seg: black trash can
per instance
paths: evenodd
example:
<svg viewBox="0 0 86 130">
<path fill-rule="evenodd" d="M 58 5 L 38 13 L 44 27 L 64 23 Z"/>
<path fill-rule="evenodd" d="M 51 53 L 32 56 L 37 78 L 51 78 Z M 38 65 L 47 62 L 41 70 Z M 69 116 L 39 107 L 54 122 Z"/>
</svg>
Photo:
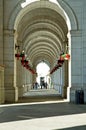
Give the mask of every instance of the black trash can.
<svg viewBox="0 0 86 130">
<path fill-rule="evenodd" d="M 75 95 L 75 100 L 76 104 L 84 104 L 84 91 L 82 90 L 76 90 Z"/>
</svg>

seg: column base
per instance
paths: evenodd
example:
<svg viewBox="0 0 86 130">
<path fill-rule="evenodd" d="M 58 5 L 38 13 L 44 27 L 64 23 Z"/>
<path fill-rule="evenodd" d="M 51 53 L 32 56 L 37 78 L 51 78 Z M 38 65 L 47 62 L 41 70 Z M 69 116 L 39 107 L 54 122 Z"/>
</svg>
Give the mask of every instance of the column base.
<svg viewBox="0 0 86 130">
<path fill-rule="evenodd" d="M 75 103 L 75 95 L 76 89 L 74 88 L 70 88 L 70 91 L 69 96 L 70 94 L 69 100 L 70 102 Z"/>
<path fill-rule="evenodd" d="M 5 91 L 5 103 L 13 103 L 18 101 L 18 88 L 16 87 L 12 87 L 14 88 L 6 88 Z"/>
<path fill-rule="evenodd" d="M 63 86 L 63 88 L 62 97 L 66 99 L 67 97 L 67 87 Z"/>
<path fill-rule="evenodd" d="M 4 88 L 0 88 L 0 104 L 3 104 L 5 101 L 4 92 Z"/>
<path fill-rule="evenodd" d="M 76 90 L 82 91 L 83 89 L 84 95 L 83 99 L 84 97 L 84 103 L 86 103 L 86 88 L 82 87 L 84 88 L 80 87 L 82 88 L 78 87 L 80 88 L 76 87 L 71 87 L 70 90 L 70 102 L 75 103 L 76 103 Z"/>
<path fill-rule="evenodd" d="M 23 96 L 24 92 L 24 86 L 20 86 L 19 88 L 18 86 L 18 96 L 19 98 Z"/>
</svg>

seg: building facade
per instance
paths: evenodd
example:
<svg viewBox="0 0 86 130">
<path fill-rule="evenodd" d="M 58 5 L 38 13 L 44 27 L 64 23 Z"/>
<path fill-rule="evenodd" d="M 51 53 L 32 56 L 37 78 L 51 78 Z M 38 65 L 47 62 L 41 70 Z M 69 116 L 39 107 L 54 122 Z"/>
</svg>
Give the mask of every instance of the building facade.
<svg viewBox="0 0 86 130">
<path fill-rule="evenodd" d="M 0 0 L 0 103 L 9 102 L 16 102 L 22 96 L 24 92 L 30 90 L 37 76 L 35 72 L 36 71 L 36 67 L 39 62 L 43 60 L 48 64 L 51 70 L 56 65 L 60 55 L 62 52 L 70 54 L 70 59 L 64 62 L 63 66 L 56 70 L 54 73 L 50 74 L 52 84 L 53 84 L 54 88 L 58 90 L 63 97 L 67 97 L 70 102 L 75 102 L 75 96 L 76 90 L 84 90 L 84 102 L 86 102 L 86 25 L 85 27 L 86 21 L 86 9 L 85 4 L 86 6 L 86 0 L 48 0 L 34 0 L 30 1 L 26 0 Z"/>
</svg>

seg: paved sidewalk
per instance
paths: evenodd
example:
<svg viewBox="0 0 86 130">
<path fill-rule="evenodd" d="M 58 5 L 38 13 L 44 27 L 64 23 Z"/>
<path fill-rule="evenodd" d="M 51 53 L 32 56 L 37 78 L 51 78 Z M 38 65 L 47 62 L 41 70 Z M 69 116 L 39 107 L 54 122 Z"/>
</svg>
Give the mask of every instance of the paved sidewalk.
<svg viewBox="0 0 86 130">
<path fill-rule="evenodd" d="M 13 104 L 7 105 L 0 105 L 0 130 L 36 130 L 86 130 L 86 106 L 84 103 L 83 105 L 77 104 L 72 104 L 68 103 L 65 99 L 65 101 L 49 101 L 45 102 L 31 103 Z"/>
<path fill-rule="evenodd" d="M 45 95 L 49 96 L 50 95 L 51 96 L 56 95 L 54 96 L 59 95 L 61 94 L 57 93 L 59 92 L 54 89 L 33 89 L 31 90 L 27 91 L 29 92 L 24 93 L 23 97 L 24 95 L 25 97 L 32 96 L 47 96 Z"/>
<path fill-rule="evenodd" d="M 24 103 L 37 102 L 51 101 L 56 101 L 64 99 L 62 97 L 59 93 L 57 93 L 59 92 L 54 89 L 33 89 L 31 90 L 30 90 L 22 95 L 24 96 L 20 98 L 19 99 L 18 103 Z"/>
</svg>

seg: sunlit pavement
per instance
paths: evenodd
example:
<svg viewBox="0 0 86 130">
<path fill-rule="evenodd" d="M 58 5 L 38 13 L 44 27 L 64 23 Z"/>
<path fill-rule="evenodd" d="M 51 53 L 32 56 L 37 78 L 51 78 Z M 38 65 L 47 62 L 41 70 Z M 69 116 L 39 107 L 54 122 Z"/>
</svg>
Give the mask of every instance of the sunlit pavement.
<svg viewBox="0 0 86 130">
<path fill-rule="evenodd" d="M 28 92 L 24 93 L 24 95 L 22 95 L 27 97 L 28 96 L 41 96 L 41 95 L 45 96 L 48 95 L 46 96 L 50 95 L 52 96 L 53 95 L 57 95 L 55 96 L 59 95 L 58 91 L 57 91 L 54 89 L 42 89 L 38 88 L 38 89 L 29 90 Z"/>
<path fill-rule="evenodd" d="M 65 101 L 51 101 L 35 103 L 28 103 L 18 104 L 4 105 L 0 105 L 0 130 L 35 130 L 61 130 L 59 129 L 66 130 L 86 130 L 86 104 L 72 104 L 68 103 L 65 99 Z"/>
<path fill-rule="evenodd" d="M 34 89 L 30 90 L 22 95 L 24 96 L 19 98 L 18 103 L 25 103 L 29 102 L 27 103 L 34 102 L 40 102 L 49 101 L 53 101 L 62 100 L 63 98 L 62 97 L 57 90 L 53 89 L 48 89 L 42 88 L 44 89 L 38 88 L 39 89 Z"/>
</svg>

